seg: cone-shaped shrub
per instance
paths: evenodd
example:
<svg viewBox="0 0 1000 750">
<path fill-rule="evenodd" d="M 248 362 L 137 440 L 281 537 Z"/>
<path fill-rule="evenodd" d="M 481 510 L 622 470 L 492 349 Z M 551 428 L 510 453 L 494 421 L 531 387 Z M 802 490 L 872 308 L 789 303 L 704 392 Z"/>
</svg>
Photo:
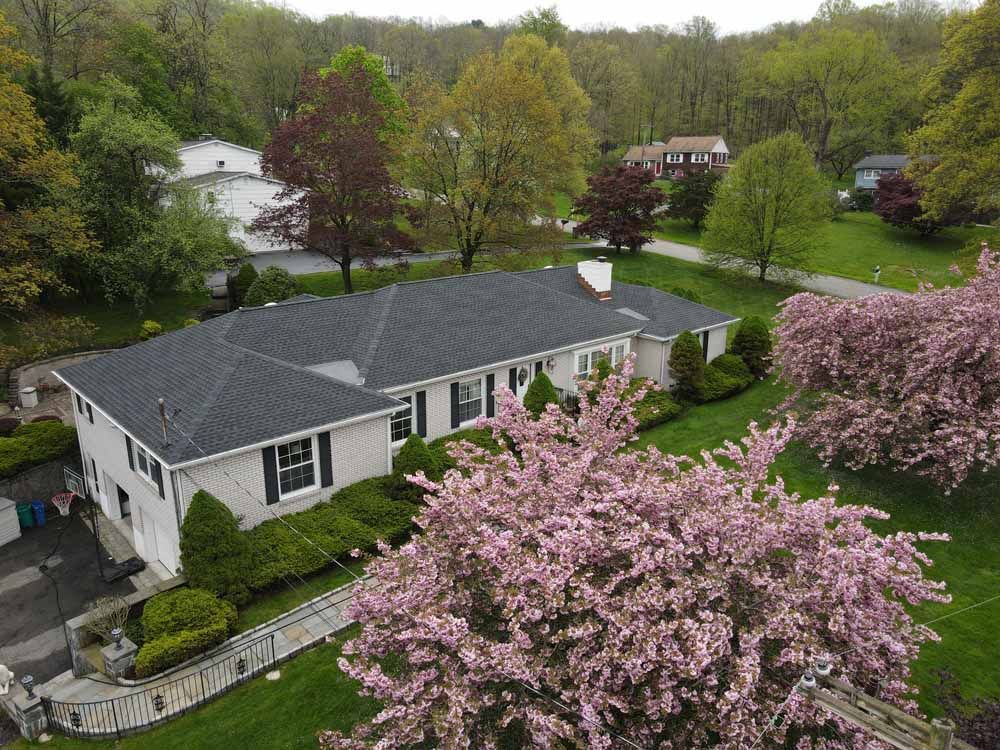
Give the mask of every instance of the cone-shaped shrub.
<svg viewBox="0 0 1000 750">
<path fill-rule="evenodd" d="M 238 521 L 228 507 L 206 491 L 198 491 L 193 497 L 180 529 L 180 546 L 182 567 L 192 587 L 208 590 L 237 606 L 249 600 L 247 581 L 252 562 L 249 540 L 239 529 Z"/>
<path fill-rule="evenodd" d="M 704 388 L 705 366 L 701 346 L 696 336 L 689 331 L 683 331 L 675 340 L 671 348 L 669 359 L 669 368 L 672 376 L 676 382 L 676 394 L 680 399 L 691 402 L 698 402 L 702 400 Z"/>
<path fill-rule="evenodd" d="M 531 413 L 537 417 L 544 412 L 547 404 L 552 403 L 558 403 L 558 394 L 550 379 L 545 373 L 541 372 L 537 374 L 529 385 L 524 397 L 524 405 Z"/>
<path fill-rule="evenodd" d="M 770 332 L 765 322 L 757 316 L 749 316 L 741 321 L 733 341 L 732 352 L 741 358 L 754 376 L 761 377 L 765 375 L 770 364 L 772 345 Z"/>
<path fill-rule="evenodd" d="M 407 481 L 405 477 L 422 471 L 431 478 L 435 478 L 437 466 L 432 453 L 422 438 L 417 433 L 411 433 L 395 458 L 393 472 L 389 487 L 389 493 L 394 499 L 412 502 L 420 502 L 425 494 L 423 489 Z"/>
</svg>

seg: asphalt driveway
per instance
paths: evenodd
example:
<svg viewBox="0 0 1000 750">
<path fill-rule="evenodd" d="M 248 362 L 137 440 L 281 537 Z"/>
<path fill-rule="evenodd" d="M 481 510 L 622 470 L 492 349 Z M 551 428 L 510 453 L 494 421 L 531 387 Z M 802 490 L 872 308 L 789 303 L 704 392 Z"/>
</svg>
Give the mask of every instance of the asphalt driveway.
<svg viewBox="0 0 1000 750">
<path fill-rule="evenodd" d="M 101 578 L 98 571 L 94 536 L 75 512 L 67 517 L 50 517 L 45 527 L 22 530 L 22 537 L 0 548 L 0 661 L 14 672 L 18 681 L 25 673 L 33 674 L 37 683 L 44 682 L 71 667 L 62 626 L 63 621 L 83 612 L 87 603 L 100 596 L 132 593 L 135 589 L 127 578 L 108 585 Z M 55 584 L 38 569 L 47 556 L 48 574 L 55 580 Z M 101 548 L 105 564 L 112 563 L 106 551 Z"/>
</svg>

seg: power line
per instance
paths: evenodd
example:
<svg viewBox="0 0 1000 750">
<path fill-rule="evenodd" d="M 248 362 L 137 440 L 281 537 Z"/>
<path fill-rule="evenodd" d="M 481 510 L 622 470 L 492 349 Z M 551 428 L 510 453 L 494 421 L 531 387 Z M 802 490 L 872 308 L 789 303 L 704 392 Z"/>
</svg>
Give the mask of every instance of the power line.
<svg viewBox="0 0 1000 750">
<path fill-rule="evenodd" d="M 223 474 L 246 494 L 250 498 L 290 530 L 318 551 L 322 555 L 353 577 L 357 584 L 365 586 L 367 582 L 295 527 L 266 503 L 261 500 L 223 467 L 219 466 Z M 606 733 L 611 737 L 637 750 L 646 750 L 642 746 L 628 738 L 615 732 L 606 726 L 585 716 L 579 711 L 573 709 L 529 684 L 508 673 L 495 665 L 495 670 L 503 676 L 535 694 L 552 705 L 577 716 L 585 722 Z M 164 415 L 164 420 L 204 457 L 210 457 L 186 432 L 176 425 L 172 417 L 168 417 Z M 400 605 L 399 610 L 419 624 L 419 619 L 404 607 Z M 183 473 L 190 479 L 195 486 L 200 486 L 187 471 L 182 469 Z M 380 582 L 374 587 L 368 585 L 368 589 L 382 586 Z"/>
</svg>

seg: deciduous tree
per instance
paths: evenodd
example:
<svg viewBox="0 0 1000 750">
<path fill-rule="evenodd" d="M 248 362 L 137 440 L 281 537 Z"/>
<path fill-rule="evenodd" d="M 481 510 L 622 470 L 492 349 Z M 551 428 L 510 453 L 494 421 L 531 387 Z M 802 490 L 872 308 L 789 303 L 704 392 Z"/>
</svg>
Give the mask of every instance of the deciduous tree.
<svg viewBox="0 0 1000 750">
<path fill-rule="evenodd" d="M 456 86 L 449 92 L 430 81 L 415 83 L 410 90 L 411 104 L 416 114 L 408 135 L 404 137 L 404 168 L 407 185 L 418 191 L 422 202 L 415 218 L 425 239 L 443 241 L 456 249 L 464 272 L 470 271 L 476 258 L 484 252 L 524 245 L 536 237 L 535 214 L 559 189 L 576 195 L 583 183 L 583 163 L 593 144 L 587 122 L 588 98 L 572 78 L 565 53 L 557 47 L 548 47 L 540 38 L 530 35 L 510 38 L 499 55 L 487 51 L 469 62 Z"/>
<path fill-rule="evenodd" d="M 707 169 L 702 171 L 690 172 L 683 178 L 675 182 L 669 195 L 669 216 L 690 222 L 695 228 L 699 228 L 707 215 L 709 207 L 714 199 L 714 188 L 721 178 L 718 174 Z"/>
<path fill-rule="evenodd" d="M 914 181 L 904 174 L 882 176 L 877 183 L 877 200 L 874 205 L 874 212 L 885 222 L 901 228 L 913 229 L 923 235 L 928 235 L 938 232 L 946 226 L 958 224 L 964 217 L 956 210 L 952 210 L 934 219 L 925 216 L 921 203 L 922 191 Z"/>
<path fill-rule="evenodd" d="M 1000 339 L 1000 260 L 985 247 L 978 263 L 978 274 L 964 286 L 909 295 L 881 294 L 848 301 L 803 293 L 786 300 L 778 319 L 776 356 L 781 378 L 795 390 L 787 404 L 805 417 L 801 437 L 820 449 L 820 456 L 828 462 L 841 456 L 852 469 L 877 463 L 925 476 L 948 489 L 962 483 L 972 471 L 1000 465 Z"/>
<path fill-rule="evenodd" d="M 617 165 L 609 165 L 596 174 L 587 178 L 588 190 L 576 200 L 573 210 L 587 217 L 578 224 L 578 232 L 594 237 L 605 239 L 619 251 L 624 247 L 637 254 L 642 246 L 651 242 L 656 228 L 655 210 L 666 202 L 667 197 L 661 189 L 655 185 L 652 173 L 647 169 Z"/>
<path fill-rule="evenodd" d="M 822 244 L 822 232 L 829 220 L 830 211 L 826 185 L 817 172 L 802 139 L 794 133 L 785 133 L 749 147 L 741 154 L 719 186 L 705 222 L 704 245 L 710 262 L 719 266 L 734 266 L 754 270 L 761 282 L 775 265 L 802 269 L 807 268 L 811 254 Z"/>
<path fill-rule="evenodd" d="M 349 739 L 331 732 L 319 738 L 325 750 L 440 747 L 585 747 L 606 750 L 623 746 L 610 731 L 641 747 L 748 749 L 767 727 L 771 745 L 849 750 L 871 740 L 862 730 L 844 723 L 789 691 L 807 666 L 820 656 L 833 655 L 836 674 L 855 685 L 883 678 L 882 698 L 906 709 L 916 708 L 907 695 L 911 661 L 932 632 L 914 626 L 905 604 L 947 600 L 941 584 L 924 578 L 923 565 L 930 561 L 915 544 L 941 535 L 873 532 L 865 522 L 887 516 L 869 507 L 838 503 L 833 495 L 805 500 L 771 477 L 775 460 L 792 436 L 792 425 L 751 429 L 742 447 L 730 443 L 699 461 L 662 455 L 657 449 L 622 450 L 634 436 L 633 406 L 647 390 L 629 391 L 630 363 L 604 379 L 594 399 L 581 398 L 578 418 L 553 409 L 536 419 L 504 385 L 497 392 L 498 415 L 491 426 L 502 447 L 496 455 L 465 442 L 452 451 L 459 465 L 438 484 L 417 478 L 430 494 L 417 522 L 423 531 L 397 551 L 387 547 L 368 567 L 379 585 L 358 587 L 349 612 L 361 626 L 339 663 L 383 708 L 374 720 L 358 725 Z M 782 705 L 783 722 L 768 724 Z"/>
<path fill-rule="evenodd" d="M 321 253 L 339 264 L 346 293 L 353 292 L 351 269 L 356 260 L 368 265 L 404 246 L 406 239 L 394 224 L 403 192 L 390 175 L 386 162 L 386 151 L 378 137 L 384 125 L 383 107 L 374 95 L 367 70 L 351 68 L 346 74 L 331 70 L 325 75 L 306 75 L 296 115 L 280 124 L 263 154 L 260 164 L 265 174 L 287 183 L 272 205 L 262 208 L 253 224 L 254 231 L 291 245 Z"/>
</svg>

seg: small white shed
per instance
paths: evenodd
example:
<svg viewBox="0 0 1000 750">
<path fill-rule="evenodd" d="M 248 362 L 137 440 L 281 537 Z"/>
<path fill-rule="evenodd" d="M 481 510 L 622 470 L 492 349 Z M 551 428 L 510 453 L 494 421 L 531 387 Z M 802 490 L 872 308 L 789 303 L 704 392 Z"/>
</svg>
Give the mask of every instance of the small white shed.
<svg viewBox="0 0 1000 750">
<path fill-rule="evenodd" d="M 6 498 L 0 498 L 0 547 L 19 538 L 21 533 L 16 510 L 16 505 L 13 501 Z"/>
</svg>

